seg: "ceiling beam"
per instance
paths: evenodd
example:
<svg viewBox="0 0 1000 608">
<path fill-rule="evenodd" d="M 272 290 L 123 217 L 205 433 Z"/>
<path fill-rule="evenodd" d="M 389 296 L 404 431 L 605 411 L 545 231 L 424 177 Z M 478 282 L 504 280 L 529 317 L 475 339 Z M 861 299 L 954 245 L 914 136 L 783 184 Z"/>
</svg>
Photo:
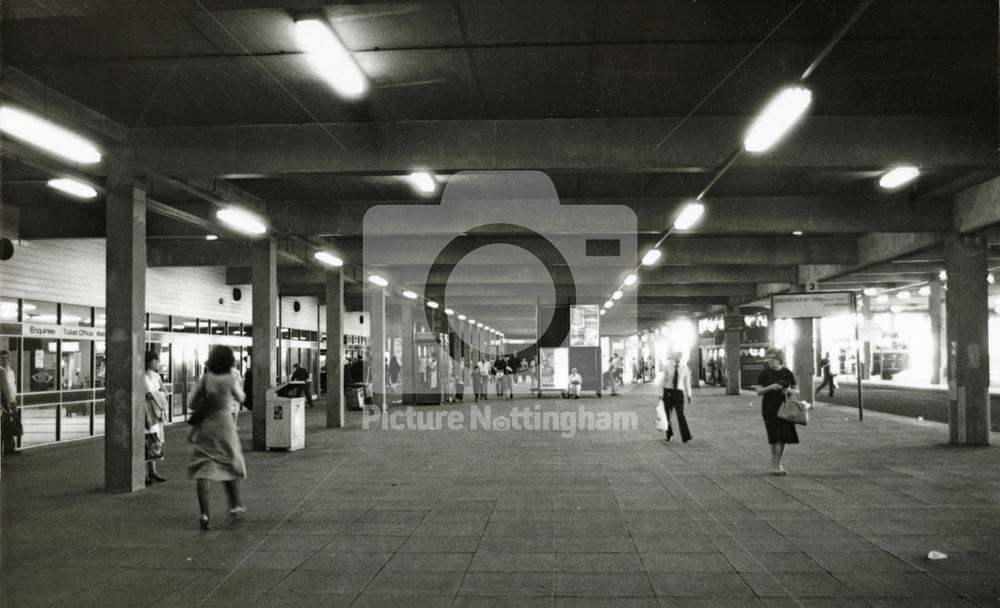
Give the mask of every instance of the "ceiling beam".
<svg viewBox="0 0 1000 608">
<path fill-rule="evenodd" d="M 855 234 L 871 232 L 933 232 L 950 230 L 952 223 L 951 207 L 946 199 L 922 199 L 913 201 L 904 195 L 875 195 L 866 197 L 826 196 L 742 197 L 708 198 L 704 218 L 691 232 L 697 234 L 733 232 L 747 234 L 787 234 L 791 243 L 791 232 L 799 230 L 812 234 Z M 287 202 L 271 202 L 270 219 L 288 231 L 332 237 L 356 238 L 365 232 L 363 217 L 367 211 L 381 204 L 408 204 L 408 201 L 376 201 L 300 203 Z M 607 198 L 569 199 L 561 201 L 569 213 L 583 213 L 589 205 L 623 205 L 635 212 L 639 234 L 658 234 L 667 229 L 688 198 Z M 380 225 L 377 232 L 383 237 L 412 238 L 412 227 L 400 221 L 399 225 Z M 437 205 L 435 201 L 422 203 L 431 214 Z"/>
<path fill-rule="evenodd" d="M 408 173 L 418 165 L 444 172 L 464 170 L 520 170 L 708 173 L 723 163 L 748 126 L 748 117 L 690 117 L 668 144 L 657 148 L 657 142 L 681 120 L 677 118 L 410 121 L 394 122 L 174 127 L 149 127 L 135 130 L 136 162 L 183 178 L 312 173 Z M 995 168 L 996 154 L 971 116 L 809 116 L 790 139 L 766 156 L 741 160 L 743 166 L 839 170 L 882 169 L 904 157 L 924 168 Z"/>
<path fill-rule="evenodd" d="M 954 208 L 955 228 L 962 233 L 980 230 L 996 224 L 1000 224 L 1000 178 L 996 178 L 959 193 L 955 197 Z"/>
</svg>

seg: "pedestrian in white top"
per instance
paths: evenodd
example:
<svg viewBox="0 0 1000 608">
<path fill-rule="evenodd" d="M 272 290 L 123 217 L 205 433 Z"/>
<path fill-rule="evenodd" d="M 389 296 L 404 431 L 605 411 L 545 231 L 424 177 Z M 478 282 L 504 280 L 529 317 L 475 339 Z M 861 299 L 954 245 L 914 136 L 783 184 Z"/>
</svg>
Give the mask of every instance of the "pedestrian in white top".
<svg viewBox="0 0 1000 608">
<path fill-rule="evenodd" d="M 690 372 L 687 366 L 681 364 L 681 353 L 674 351 L 666 362 L 661 372 L 656 378 L 657 389 L 661 396 L 666 423 L 666 441 L 670 441 L 673 435 L 670 420 L 670 412 L 675 409 L 683 443 L 689 442 L 692 438 L 684 412 L 685 405 L 691 406 L 691 396 L 692 384 Z"/>
<path fill-rule="evenodd" d="M 0 421 L 0 435 L 2 435 L 2 443 L 3 453 L 7 455 L 17 454 L 16 445 L 17 439 L 22 433 L 16 402 L 17 393 L 16 382 L 16 374 L 9 364 L 9 351 L 0 351 L 0 405 L 2 405 L 2 421 Z"/>
</svg>

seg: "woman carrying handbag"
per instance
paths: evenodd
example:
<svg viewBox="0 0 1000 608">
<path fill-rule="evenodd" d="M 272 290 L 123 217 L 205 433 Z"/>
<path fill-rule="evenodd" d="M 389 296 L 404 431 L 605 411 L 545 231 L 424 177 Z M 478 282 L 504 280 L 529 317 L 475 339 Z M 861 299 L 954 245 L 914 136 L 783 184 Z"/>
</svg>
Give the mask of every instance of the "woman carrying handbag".
<svg viewBox="0 0 1000 608">
<path fill-rule="evenodd" d="M 163 460 L 163 446 L 165 438 L 164 430 L 167 406 L 166 391 L 159 373 L 159 354 L 154 351 L 146 351 L 145 356 L 144 379 L 147 391 L 145 397 L 146 459 L 147 472 L 145 481 L 147 485 L 158 482 L 168 481 L 158 473 L 156 467 L 156 460 Z"/>
<path fill-rule="evenodd" d="M 756 394 L 762 396 L 761 405 L 762 414 L 771 450 L 771 475 L 786 475 L 787 471 L 782 466 L 783 450 L 787 444 L 798 444 L 799 440 L 794 423 L 778 416 L 778 412 L 788 395 L 793 395 L 793 389 L 797 386 L 794 375 L 784 365 L 784 355 L 782 351 L 772 347 L 767 350 L 766 356 L 767 366 L 758 377 Z"/>
</svg>

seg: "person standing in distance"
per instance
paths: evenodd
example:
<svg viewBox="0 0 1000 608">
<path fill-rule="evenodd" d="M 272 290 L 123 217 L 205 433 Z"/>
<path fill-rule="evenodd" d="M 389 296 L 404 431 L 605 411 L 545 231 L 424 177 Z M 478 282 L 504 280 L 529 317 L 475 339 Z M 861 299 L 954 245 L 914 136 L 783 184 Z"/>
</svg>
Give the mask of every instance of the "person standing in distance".
<svg viewBox="0 0 1000 608">
<path fill-rule="evenodd" d="M 692 436 L 687 423 L 684 410 L 685 405 L 690 406 L 692 402 L 691 398 L 692 384 L 690 372 L 687 365 L 681 365 L 681 353 L 675 350 L 669 358 L 655 381 L 658 393 L 662 395 L 667 423 L 666 435 L 665 439 L 669 442 L 674 434 L 670 422 L 672 410 L 676 410 L 677 419 L 682 440 L 685 444 L 691 440 Z"/>
<path fill-rule="evenodd" d="M 3 454 L 8 455 L 20 454 L 16 448 L 17 439 L 22 433 L 16 401 L 17 394 L 16 381 L 16 375 L 10 365 L 9 351 L 0 351 L 0 405 L 2 405 L 2 421 L 0 421 L 0 434 L 2 438 Z"/>
</svg>

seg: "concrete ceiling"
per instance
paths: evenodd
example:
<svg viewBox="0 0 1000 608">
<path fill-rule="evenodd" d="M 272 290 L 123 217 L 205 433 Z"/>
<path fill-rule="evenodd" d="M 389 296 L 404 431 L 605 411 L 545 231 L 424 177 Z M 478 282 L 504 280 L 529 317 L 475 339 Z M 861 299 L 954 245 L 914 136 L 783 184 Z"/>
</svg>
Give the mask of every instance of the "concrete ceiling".
<svg viewBox="0 0 1000 608">
<path fill-rule="evenodd" d="M 213 210 L 221 200 L 245 200 L 265 213 L 284 241 L 335 248 L 350 264 L 363 265 L 363 216 L 385 204 L 435 206 L 441 197 L 416 194 L 404 177 L 416 167 L 433 170 L 444 187 L 456 173 L 472 170 L 544 171 L 574 225 L 590 227 L 581 238 L 630 238 L 636 259 L 663 234 L 680 208 L 712 181 L 739 143 L 754 114 L 782 84 L 795 80 L 862 3 L 782 0 L 564 0 L 542 3 L 519 0 L 428 0 L 327 3 L 311 0 L 200 0 L 52 2 L 7 0 L 2 5 L 4 100 L 26 105 L 68 124 L 151 171 L 155 214 L 149 214 L 150 265 L 228 265 L 237 284 L 247 259 L 244 242 L 214 225 Z M 639 288 L 605 318 L 609 332 L 656 327 L 674 315 L 698 316 L 812 279 L 832 289 L 904 285 L 933 272 L 940 259 L 924 259 L 947 232 L 982 228 L 1000 222 L 985 193 L 965 204 L 954 196 L 1000 175 L 998 159 L 997 4 L 987 0 L 873 2 L 807 80 L 815 99 L 807 118 L 772 153 L 741 157 L 710 187 L 704 220 L 689 234 L 668 236 L 660 266 L 642 271 Z M 18 208 L 20 237 L 33 239 L 104 236 L 103 203 L 75 203 L 44 187 L 53 173 L 75 172 L 102 187 L 106 168 L 69 167 L 13 142 L 3 141 L 3 203 Z M 510 335 L 533 332 L 533 304 L 554 290 L 537 269 L 520 262 L 490 268 L 454 260 L 457 269 L 484 275 L 480 293 L 453 285 L 448 297 Z M 293 35 L 294 16 L 323 13 L 372 83 L 370 92 L 360 101 L 344 101 L 313 74 Z M 280 289 L 291 295 L 322 293 L 322 269 L 289 263 L 279 267 Z M 399 254 L 379 268 L 403 273 L 428 255 L 403 221 L 391 226 Z M 609 274 L 599 263 L 577 287 L 582 301 L 603 302 L 630 268 L 622 265 Z M 900 193 L 878 189 L 877 176 L 898 161 L 921 166 L 921 179 Z M 636 216 L 632 235 L 604 225 L 593 209 L 624 205 Z M 224 235 L 216 244 L 200 240 L 209 228 Z M 308 257 L 308 251 L 289 251 L 283 261 Z"/>
</svg>

